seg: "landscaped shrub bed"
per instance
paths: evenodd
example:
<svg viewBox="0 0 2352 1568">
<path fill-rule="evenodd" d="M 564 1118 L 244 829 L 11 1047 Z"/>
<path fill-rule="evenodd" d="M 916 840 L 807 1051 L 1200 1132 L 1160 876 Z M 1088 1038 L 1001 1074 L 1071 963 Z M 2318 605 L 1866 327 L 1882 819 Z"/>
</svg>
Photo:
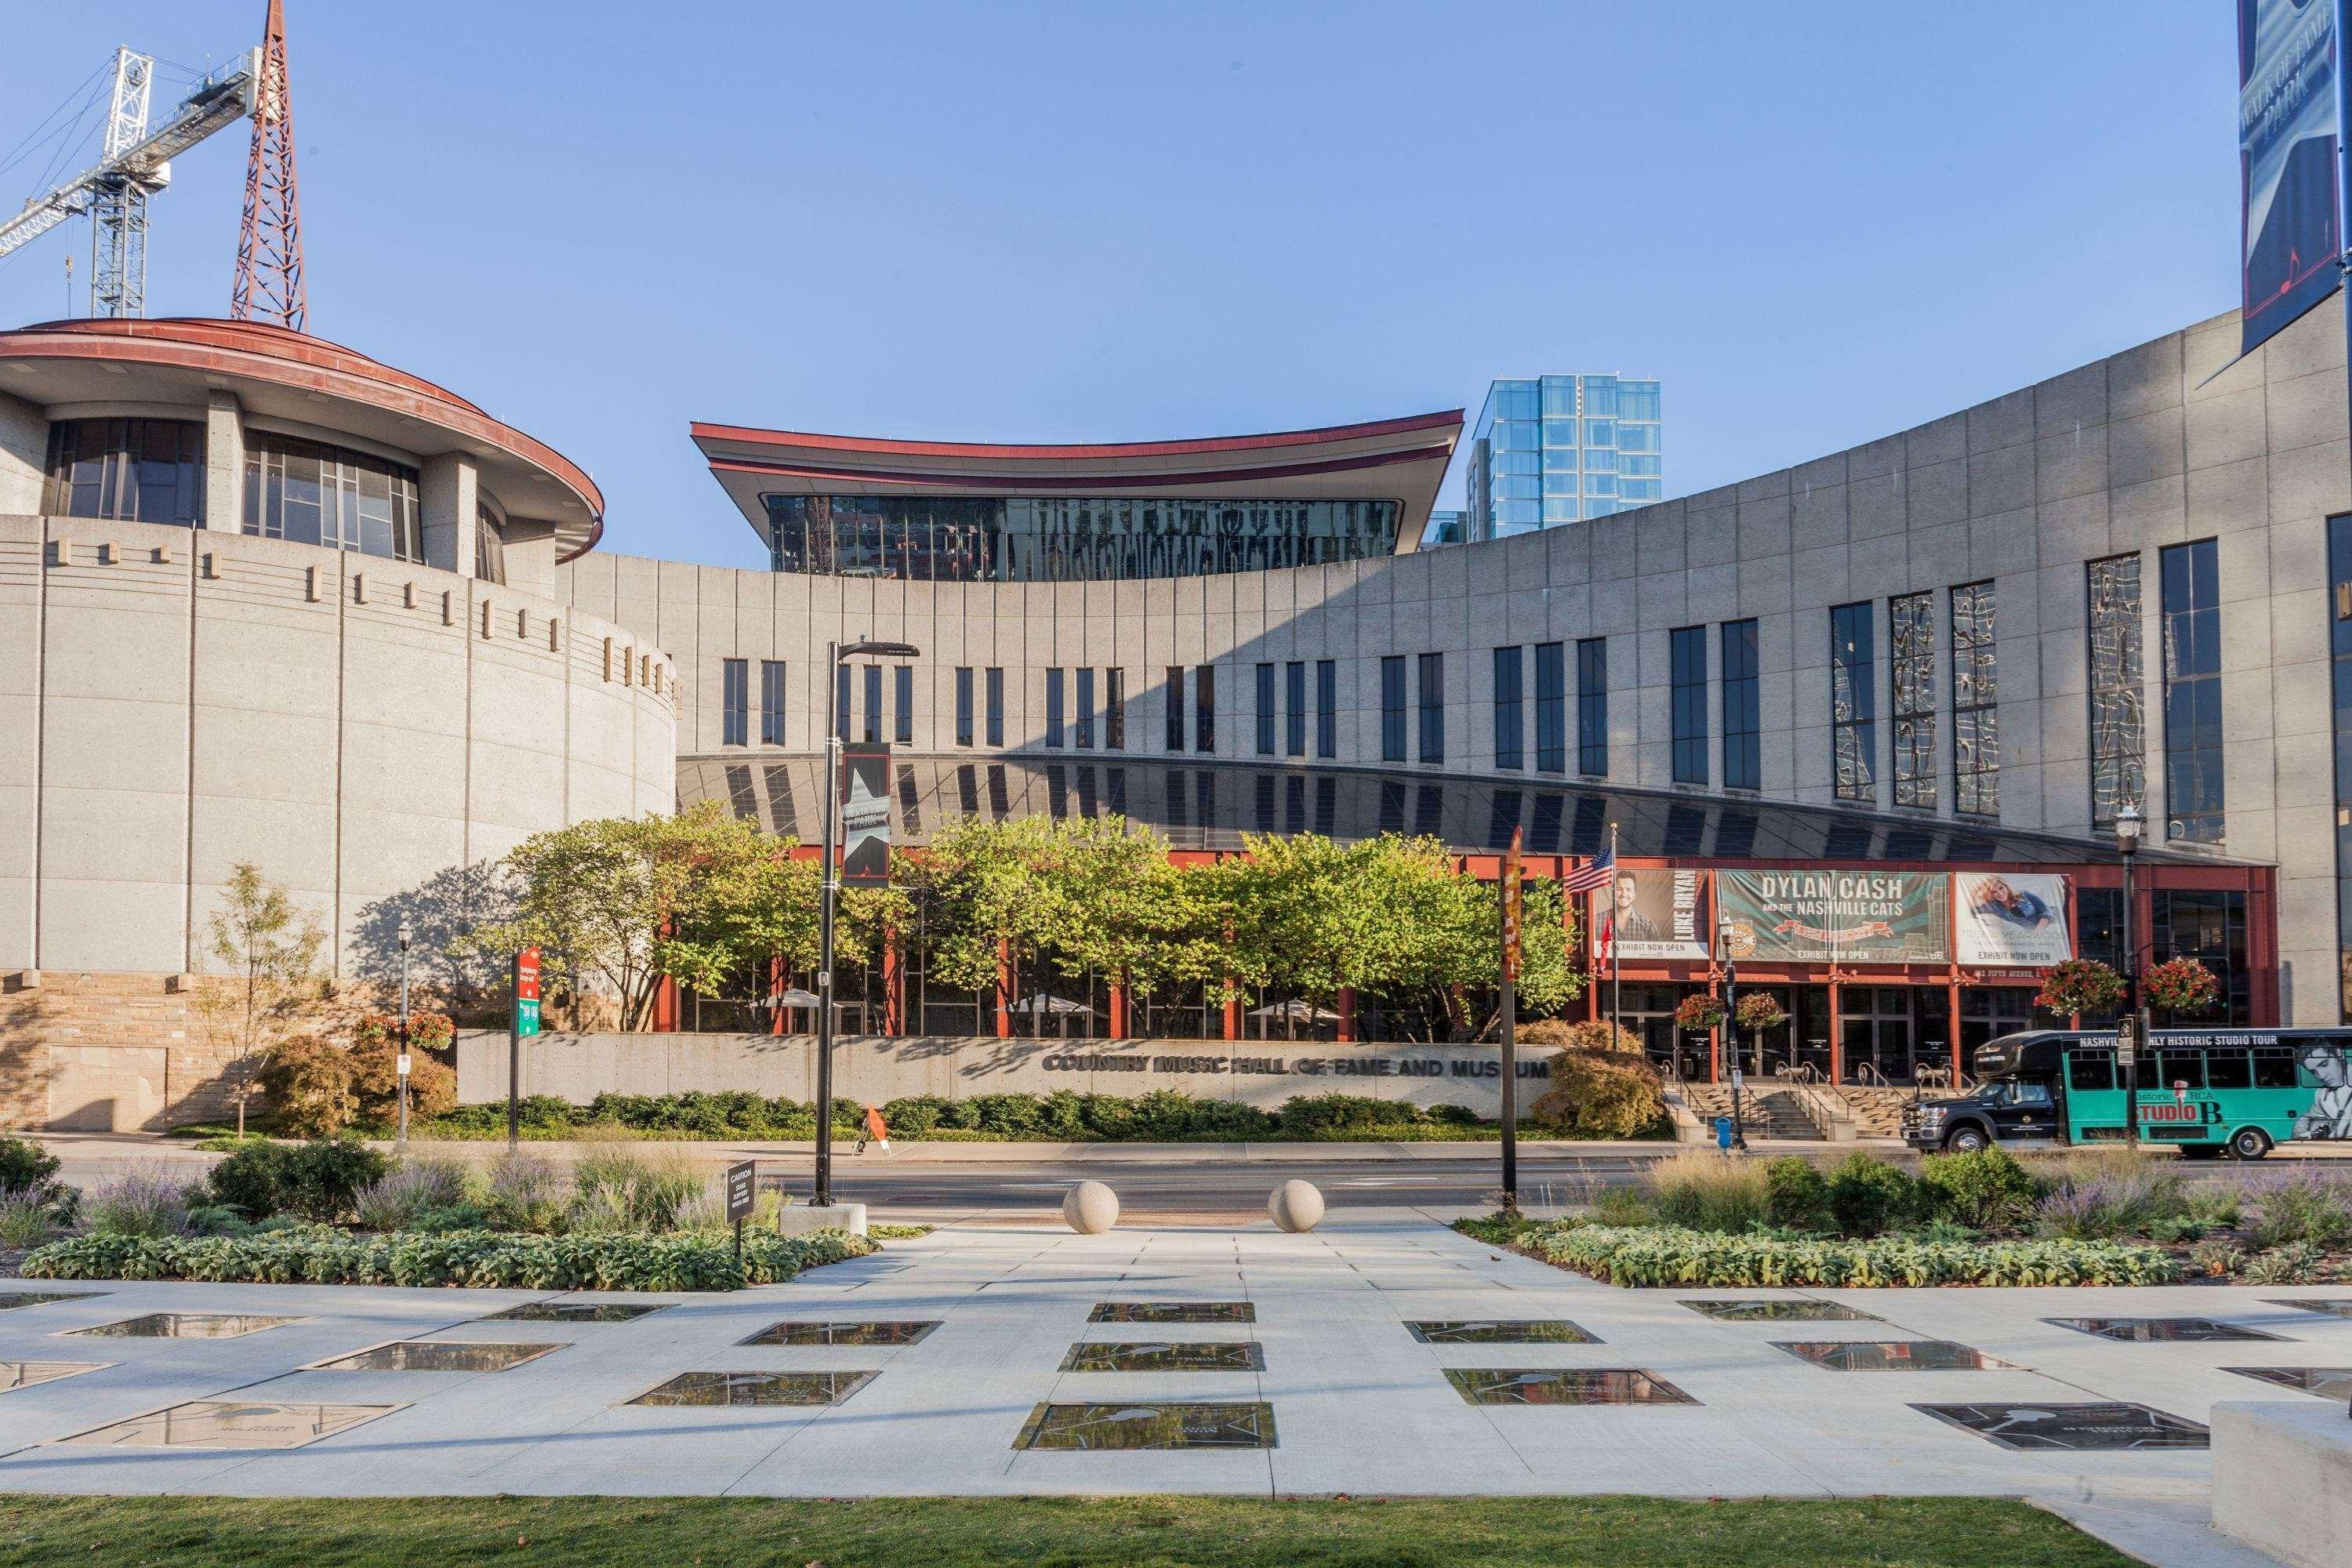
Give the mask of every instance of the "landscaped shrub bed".
<svg viewBox="0 0 2352 1568">
<path fill-rule="evenodd" d="M 163 1279 L 220 1282 L 621 1290 L 727 1290 L 788 1280 L 805 1269 L 876 1251 L 873 1240 L 832 1231 L 785 1238 L 770 1231 L 746 1234 L 739 1265 L 731 1235 L 718 1230 L 655 1235 L 606 1233 L 552 1236 L 480 1232 L 357 1236 L 323 1226 L 240 1237 L 154 1237 L 97 1233 L 52 1243 L 28 1254 L 22 1269 L 28 1278 L 64 1279 Z"/>
<path fill-rule="evenodd" d="M 1376 1098 L 1339 1094 L 1295 1097 L 1273 1110 L 1168 1089 L 1136 1096 L 1009 1092 L 955 1099 L 925 1095 L 895 1099 L 879 1108 L 893 1140 L 1106 1142 L 1373 1141 L 1488 1141 L 1499 1138 L 1499 1129 L 1462 1106 L 1419 1107 Z M 518 1107 L 522 1135 L 534 1140 L 568 1140 L 589 1129 L 619 1129 L 663 1139 L 808 1140 L 815 1135 L 814 1105 L 741 1091 L 694 1092 L 657 1096 L 602 1094 L 583 1107 L 545 1095 L 530 1097 Z M 508 1129 L 504 1104 L 471 1105 L 412 1125 L 413 1139 L 503 1139 Z M 1521 1123 L 1529 1137 L 1623 1137 L 1614 1122 L 1565 1128 L 1532 1115 Z M 856 1136 L 865 1115 L 860 1102 L 836 1099 L 832 1120 L 837 1136 Z M 1650 1124 L 1650 1135 L 1664 1135 L 1664 1125 Z"/>
<path fill-rule="evenodd" d="M 1517 1240 L 1537 1257 L 1616 1285 L 1631 1287 L 1850 1287 L 2154 1285 L 2177 1282 L 2183 1275 L 2179 1260 L 2159 1247 L 2115 1243 L 2061 1241 L 1945 1241 L 1898 1236 L 1862 1239 L 1737 1236 L 1671 1226 L 1623 1227 L 1562 1222 L 1531 1228 Z"/>
<path fill-rule="evenodd" d="M 1761 1161 L 1689 1152 L 1651 1166 L 1636 1185 L 1596 1189 L 1585 1215 L 1545 1224 L 1498 1217 L 1459 1224 L 1465 1233 L 1623 1285 L 2045 1285 L 2167 1283 L 2187 1278 L 2269 1285 L 2321 1283 L 2352 1278 L 2352 1173 L 2299 1170 L 2191 1182 L 2191 1169 L 2168 1153 L 2125 1149 L 2071 1152 L 2022 1163 L 2000 1149 L 1925 1158 L 1916 1170 L 1859 1150 L 1831 1164 L 1792 1155 Z"/>
</svg>

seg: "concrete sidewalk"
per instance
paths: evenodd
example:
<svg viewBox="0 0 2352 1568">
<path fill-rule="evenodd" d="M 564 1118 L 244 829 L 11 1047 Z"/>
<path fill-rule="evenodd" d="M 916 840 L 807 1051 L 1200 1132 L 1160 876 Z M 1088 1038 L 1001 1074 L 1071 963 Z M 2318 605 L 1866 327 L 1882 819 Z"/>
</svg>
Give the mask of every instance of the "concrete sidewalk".
<svg viewBox="0 0 2352 1568">
<path fill-rule="evenodd" d="M 697 1494 L 820 1496 L 1213 1492 L 1300 1495 L 1625 1493 L 1670 1496 L 2000 1495 L 2039 1501 L 2160 1564 L 2263 1563 L 2204 1527 L 2211 1466 L 2204 1450 L 2020 1451 L 1937 1419 L 1914 1405 L 2137 1402 L 2200 1424 L 2218 1399 L 2303 1399 L 2226 1368 L 2352 1365 L 2352 1321 L 2281 1304 L 2326 1289 L 2228 1289 L 1813 1291 L 1884 1321 L 1722 1322 L 1682 1303 L 1708 1296 L 1795 1298 L 1797 1291 L 1617 1290 L 1478 1244 L 1402 1210 L 1355 1210 L 1311 1236 L 1286 1237 L 1269 1227 L 1124 1228 L 1089 1238 L 1045 1224 L 958 1227 L 780 1286 L 727 1295 L 600 1298 L 670 1303 L 635 1323 L 481 1321 L 529 1293 L 128 1282 L 39 1288 L 104 1292 L 0 1312 L 0 1358 L 109 1364 L 0 1397 L 0 1490 L 279 1495 Z M 1273 1447 L 1070 1452 L 1014 1447 L 1038 1405 L 1084 1403 L 1122 1413 L 1162 1400 L 1264 1403 L 1276 1426 Z M 187 1401 L 226 1396 L 250 1407 L 276 1401 L 387 1407 L 350 1428 L 281 1452 L 58 1443 Z M 1447 1369 L 1641 1369 L 1689 1396 L 1667 1405 L 1470 1404 Z M 877 1375 L 832 1405 L 658 1406 L 629 1403 L 667 1380 L 691 1372 L 870 1372 Z M 501 1373 L 303 1370 L 387 1340 L 556 1343 L 554 1352 Z M 1964 1371 L 1834 1371 L 1796 1357 L 1776 1341 L 1958 1341 L 2007 1364 Z M 1063 1371 L 1074 1344 L 1167 1341 L 1256 1343 L 1264 1364 L 1213 1372 Z M 2169 1315 L 2217 1318 L 2274 1336 L 2277 1342 L 2116 1342 L 2045 1321 L 2057 1317 Z M 300 1321 L 221 1341 L 58 1336 L 158 1310 L 290 1314 Z M 782 1320 L 936 1322 L 911 1344 L 798 1347 L 745 1342 Z M 1412 1320 L 1570 1319 L 1590 1342 L 1428 1343 L 1407 1331 Z M 1090 1321 L 1101 1301 L 1246 1302 L 1254 1321 L 1173 1325 Z"/>
</svg>

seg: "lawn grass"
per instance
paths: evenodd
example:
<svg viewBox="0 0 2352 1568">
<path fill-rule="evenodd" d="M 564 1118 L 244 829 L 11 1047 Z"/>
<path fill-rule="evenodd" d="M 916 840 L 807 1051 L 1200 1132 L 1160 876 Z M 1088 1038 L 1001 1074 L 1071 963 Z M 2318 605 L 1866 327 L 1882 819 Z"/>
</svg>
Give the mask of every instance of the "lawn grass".
<svg viewBox="0 0 2352 1568">
<path fill-rule="evenodd" d="M 946 1568 L 1018 1562 L 1027 1568 L 1570 1568 L 1580 1563 L 1626 1568 L 2128 1568 L 2129 1560 L 2053 1517 L 2018 1502 L 1976 1499 L 1695 1502 L 1634 1498 L 1272 1500 L 1210 1498 L 963 1499 L 790 1501 L 742 1499 L 558 1499 L 275 1500 L 31 1497 L 0 1496 L 0 1566 L 70 1563 L 96 1568 L 457 1568 L 491 1563 L 511 1568 Z"/>
</svg>

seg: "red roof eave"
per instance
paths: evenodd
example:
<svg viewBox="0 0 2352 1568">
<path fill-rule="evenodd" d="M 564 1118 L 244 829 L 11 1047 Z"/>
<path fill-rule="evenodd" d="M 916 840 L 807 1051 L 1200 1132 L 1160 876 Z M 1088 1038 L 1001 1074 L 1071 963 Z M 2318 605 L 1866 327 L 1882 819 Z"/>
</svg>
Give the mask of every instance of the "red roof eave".
<svg viewBox="0 0 2352 1568">
<path fill-rule="evenodd" d="M 1240 452 L 1334 444 L 1443 428 L 1459 432 L 1465 411 L 1457 409 L 1380 421 L 1242 436 L 1160 441 L 1079 444 L 1036 444 L 935 442 L 806 433 L 695 422 L 689 428 L 694 440 L 918 458 L 961 458 L 1006 461 L 1065 460 L 1082 461 Z"/>
</svg>

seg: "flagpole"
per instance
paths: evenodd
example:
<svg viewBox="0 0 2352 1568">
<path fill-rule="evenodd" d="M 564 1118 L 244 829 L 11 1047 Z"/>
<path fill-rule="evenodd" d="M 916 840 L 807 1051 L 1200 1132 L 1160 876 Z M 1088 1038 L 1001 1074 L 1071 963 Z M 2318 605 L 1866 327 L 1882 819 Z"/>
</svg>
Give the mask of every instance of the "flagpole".
<svg viewBox="0 0 2352 1568">
<path fill-rule="evenodd" d="M 1610 824 L 1611 837 L 1612 875 L 1609 891 L 1610 959 L 1612 998 L 1611 1005 L 1612 1029 L 1622 1035 L 1622 983 L 1620 964 L 1620 941 L 1614 933 L 1614 881 L 1622 869 L 1617 864 L 1618 835 L 1617 824 Z M 1617 1042 L 1612 1035 L 1612 1048 L 1615 1048 Z"/>
</svg>

